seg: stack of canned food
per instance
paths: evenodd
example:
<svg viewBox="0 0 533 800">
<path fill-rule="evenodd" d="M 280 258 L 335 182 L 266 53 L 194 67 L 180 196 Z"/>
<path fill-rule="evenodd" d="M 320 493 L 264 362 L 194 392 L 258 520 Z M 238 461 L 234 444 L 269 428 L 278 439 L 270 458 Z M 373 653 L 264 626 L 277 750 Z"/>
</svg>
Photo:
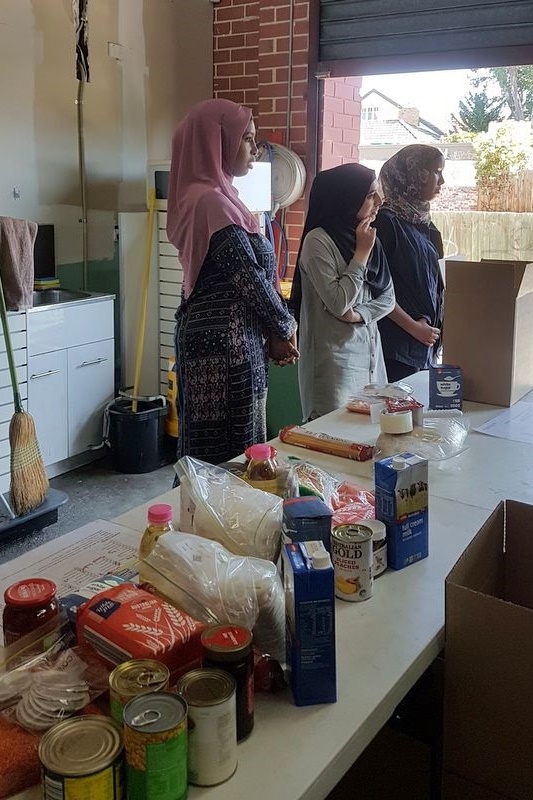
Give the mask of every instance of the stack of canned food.
<svg viewBox="0 0 533 800">
<path fill-rule="evenodd" d="M 247 629 L 236 625 L 213 625 L 203 632 L 204 666 L 186 673 L 171 691 L 169 670 L 163 663 L 149 659 L 130 660 L 116 667 L 109 678 L 111 716 L 86 715 L 64 720 L 48 730 L 39 744 L 44 800 L 67 800 L 73 797 L 97 798 L 101 800 L 144 800 L 155 797 L 165 800 L 181 800 L 186 797 L 188 784 L 211 786 L 224 782 L 233 775 L 237 767 L 237 742 L 250 734 L 254 721 L 254 701 L 252 635 Z"/>
</svg>

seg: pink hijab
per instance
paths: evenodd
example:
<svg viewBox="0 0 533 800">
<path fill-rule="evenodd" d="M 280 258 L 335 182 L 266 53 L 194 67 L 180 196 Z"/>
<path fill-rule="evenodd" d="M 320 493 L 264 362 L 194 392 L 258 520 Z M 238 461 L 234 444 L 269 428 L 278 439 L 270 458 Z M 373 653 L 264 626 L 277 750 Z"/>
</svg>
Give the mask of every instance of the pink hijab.
<svg viewBox="0 0 533 800">
<path fill-rule="evenodd" d="M 226 99 L 210 99 L 197 104 L 178 126 L 173 136 L 171 166 L 169 182 L 167 220 L 167 236 L 178 249 L 184 272 L 184 292 L 186 299 L 191 294 L 208 251 L 211 236 L 228 225 L 237 224 L 250 233 L 259 233 L 258 221 L 239 199 L 237 191 L 232 185 L 232 170 L 244 134 L 252 118 L 251 110 Z"/>
</svg>

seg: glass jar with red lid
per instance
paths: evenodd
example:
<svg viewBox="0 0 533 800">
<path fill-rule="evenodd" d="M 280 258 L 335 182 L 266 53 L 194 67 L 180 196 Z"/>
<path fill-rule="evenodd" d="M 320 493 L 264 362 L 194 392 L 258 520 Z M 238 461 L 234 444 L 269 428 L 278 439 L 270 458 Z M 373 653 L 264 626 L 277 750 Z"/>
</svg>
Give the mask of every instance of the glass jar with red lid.
<svg viewBox="0 0 533 800">
<path fill-rule="evenodd" d="M 237 684 L 236 697 L 237 725 L 237 740 L 239 741 L 247 736 L 253 728 L 254 722 L 254 679 L 253 675 L 254 665 L 252 642 L 252 634 L 246 627 L 230 624 L 219 624 L 208 627 L 202 634 L 201 639 L 204 652 L 203 666 L 214 667 L 230 673 L 235 679 Z"/>
<path fill-rule="evenodd" d="M 57 585 L 52 581 L 45 578 L 27 578 L 11 585 L 4 591 L 3 629 L 5 646 L 9 645 L 46 623 L 58 615 L 59 605 L 57 595 Z"/>
</svg>

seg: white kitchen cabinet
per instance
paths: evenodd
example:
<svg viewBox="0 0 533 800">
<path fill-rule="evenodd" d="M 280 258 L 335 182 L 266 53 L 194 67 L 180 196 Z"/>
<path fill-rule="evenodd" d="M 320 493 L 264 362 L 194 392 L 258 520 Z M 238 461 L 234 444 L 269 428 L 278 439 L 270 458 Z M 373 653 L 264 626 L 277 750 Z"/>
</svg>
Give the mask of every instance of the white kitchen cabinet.
<svg viewBox="0 0 533 800">
<path fill-rule="evenodd" d="M 69 348 L 67 352 L 68 368 L 68 456 L 72 457 L 88 450 L 91 445 L 99 445 L 102 439 L 103 410 L 113 398 L 114 372 L 114 340 L 109 339 L 101 341 Z"/>
<path fill-rule="evenodd" d="M 38 441 L 45 466 L 67 459 L 69 452 L 68 432 L 65 423 L 68 414 L 67 391 L 67 349 L 30 357 L 28 363 L 28 404 L 35 423 Z"/>
<path fill-rule="evenodd" d="M 95 457 L 89 448 L 102 442 L 104 408 L 114 399 L 114 353 L 113 296 L 106 295 L 80 301 L 33 309 L 27 312 L 27 341 L 29 372 L 28 410 L 35 420 L 38 438 L 44 462 L 51 477 L 78 466 Z"/>
</svg>

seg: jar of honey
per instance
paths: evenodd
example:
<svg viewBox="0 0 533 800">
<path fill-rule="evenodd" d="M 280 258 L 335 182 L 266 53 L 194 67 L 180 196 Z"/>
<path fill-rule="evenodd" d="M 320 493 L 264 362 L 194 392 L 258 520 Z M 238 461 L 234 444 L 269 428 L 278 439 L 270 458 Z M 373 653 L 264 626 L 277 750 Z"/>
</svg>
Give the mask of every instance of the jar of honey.
<svg viewBox="0 0 533 800">
<path fill-rule="evenodd" d="M 245 473 L 243 477 L 248 484 L 254 487 L 274 494 L 278 494 L 277 465 L 275 460 L 276 450 L 267 444 L 255 444 L 246 449 L 245 455 L 248 459 Z"/>
<path fill-rule="evenodd" d="M 4 595 L 3 625 L 4 643 L 7 646 L 40 627 L 58 615 L 59 607 L 56 584 L 51 580 L 44 578 L 29 578 L 13 584 L 6 589 Z"/>
</svg>

